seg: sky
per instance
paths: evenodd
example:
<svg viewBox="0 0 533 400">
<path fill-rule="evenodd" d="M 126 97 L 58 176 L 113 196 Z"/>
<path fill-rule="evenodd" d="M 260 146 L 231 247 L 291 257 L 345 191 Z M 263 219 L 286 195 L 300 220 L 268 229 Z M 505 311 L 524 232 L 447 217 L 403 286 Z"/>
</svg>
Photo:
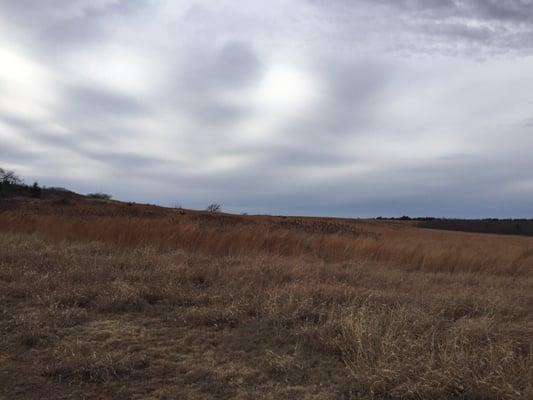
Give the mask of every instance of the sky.
<svg viewBox="0 0 533 400">
<path fill-rule="evenodd" d="M 533 217 L 533 0 L 273 0 L 269 1 L 107 0 L 0 0 L 0 166 L 15 170 L 28 181 L 85 192 L 107 192 L 117 199 L 199 209 L 218 202 L 226 212 L 359 217 L 382 216 Z"/>
</svg>

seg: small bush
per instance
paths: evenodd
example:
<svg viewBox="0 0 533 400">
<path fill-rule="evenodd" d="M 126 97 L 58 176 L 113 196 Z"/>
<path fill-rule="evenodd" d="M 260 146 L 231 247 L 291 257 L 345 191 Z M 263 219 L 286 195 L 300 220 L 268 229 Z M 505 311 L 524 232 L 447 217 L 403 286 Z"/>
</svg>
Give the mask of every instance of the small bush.
<svg viewBox="0 0 533 400">
<path fill-rule="evenodd" d="M 101 200 L 111 200 L 112 196 L 108 194 L 99 192 L 95 193 L 93 193 L 86 195 L 90 198 Z"/>
<path fill-rule="evenodd" d="M 30 187 L 30 193 L 31 197 L 36 198 L 40 198 L 41 196 L 42 190 L 40 186 L 39 186 L 37 182 L 33 182 L 35 183 Z"/>
</svg>

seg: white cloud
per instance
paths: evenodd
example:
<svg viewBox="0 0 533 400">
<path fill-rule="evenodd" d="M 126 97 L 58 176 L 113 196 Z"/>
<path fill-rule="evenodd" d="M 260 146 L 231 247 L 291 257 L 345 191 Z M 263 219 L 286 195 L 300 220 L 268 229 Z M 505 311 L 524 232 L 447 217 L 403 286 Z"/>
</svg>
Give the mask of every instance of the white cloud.
<svg viewBox="0 0 533 400">
<path fill-rule="evenodd" d="M 10 114 L 17 117 L 33 119 L 45 119 L 49 117 L 49 108 L 56 100 L 56 95 L 53 81 L 54 77 L 44 66 L 35 61 L 19 49 L 0 40 L 0 86 L 3 92 L 0 98 L 0 111 Z"/>
<path fill-rule="evenodd" d="M 270 112 L 284 116 L 297 115 L 306 111 L 309 106 L 316 100 L 319 95 L 319 89 L 314 79 L 305 70 L 283 65 L 274 65 L 268 70 L 259 85 L 256 94 L 256 101 L 259 107 L 267 112 Z"/>
</svg>

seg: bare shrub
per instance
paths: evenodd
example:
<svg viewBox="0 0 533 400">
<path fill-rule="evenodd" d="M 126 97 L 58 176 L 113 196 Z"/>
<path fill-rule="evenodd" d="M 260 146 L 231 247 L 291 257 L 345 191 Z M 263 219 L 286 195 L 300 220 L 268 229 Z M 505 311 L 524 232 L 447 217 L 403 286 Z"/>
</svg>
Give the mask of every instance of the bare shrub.
<svg viewBox="0 0 533 400">
<path fill-rule="evenodd" d="M 214 213 L 222 211 L 221 210 L 221 205 L 216 203 L 212 203 L 206 207 L 206 211 Z"/>
</svg>

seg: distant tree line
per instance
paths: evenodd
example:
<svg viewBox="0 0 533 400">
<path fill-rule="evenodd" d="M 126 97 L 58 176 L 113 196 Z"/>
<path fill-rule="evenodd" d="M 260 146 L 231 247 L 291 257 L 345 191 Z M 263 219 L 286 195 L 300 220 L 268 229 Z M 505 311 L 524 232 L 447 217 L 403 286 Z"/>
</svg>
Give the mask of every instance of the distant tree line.
<svg viewBox="0 0 533 400">
<path fill-rule="evenodd" d="M 414 221 L 417 227 L 431 229 L 461 231 L 465 232 L 520 235 L 533 236 L 533 219 L 500 219 L 496 218 L 474 219 L 455 219 L 428 217 L 415 217 L 404 216 L 400 217 L 378 217 L 374 219 L 379 220 Z"/>
<path fill-rule="evenodd" d="M 380 216 L 373 219 L 380 220 L 390 220 L 409 221 L 430 221 L 438 219 L 439 218 L 431 217 L 413 217 L 405 216 L 406 215 L 399 217 L 384 217 Z"/>
<path fill-rule="evenodd" d="M 533 236 L 533 219 L 506 219 L 488 218 L 486 219 L 469 220 L 455 219 L 435 219 L 418 222 L 417 226 L 424 228 L 435 229 L 450 230 L 481 233 L 505 234 Z"/>
</svg>

